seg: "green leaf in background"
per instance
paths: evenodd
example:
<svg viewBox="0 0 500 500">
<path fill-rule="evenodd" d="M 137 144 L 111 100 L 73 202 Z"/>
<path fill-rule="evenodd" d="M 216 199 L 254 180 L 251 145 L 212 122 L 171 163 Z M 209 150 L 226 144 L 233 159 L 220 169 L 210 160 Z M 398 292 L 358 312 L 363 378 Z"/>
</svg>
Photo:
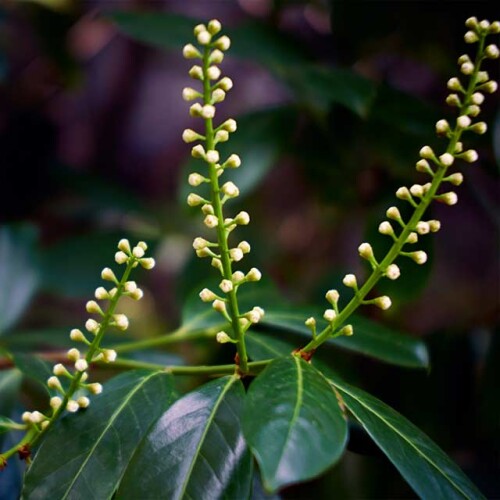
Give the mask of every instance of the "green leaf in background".
<svg viewBox="0 0 500 500">
<path fill-rule="evenodd" d="M 126 472 L 116 498 L 134 500 L 144 497 L 144 492 L 148 492 L 149 498 L 163 498 L 171 500 L 185 498 L 197 499 L 214 498 L 243 499 L 249 496 L 253 475 L 251 455 L 245 444 L 240 427 L 240 416 L 243 405 L 245 394 L 241 381 L 234 377 L 223 377 L 207 384 L 186 395 L 175 403 L 157 422 L 145 439 Z"/>
<path fill-rule="evenodd" d="M 94 396 L 88 409 L 62 419 L 50 431 L 42 443 L 26 476 L 22 498 L 29 499 L 54 498 L 52 499 L 110 498 L 116 489 L 130 460 L 142 439 L 150 427 L 173 401 L 173 395 L 170 376 L 162 372 L 136 371 L 123 374 L 106 383 L 102 395 Z"/>
<path fill-rule="evenodd" d="M 22 375 L 20 371 L 16 369 L 10 369 L 0 372 L 0 415 L 8 416 L 11 415 L 17 395 L 22 379 Z"/>
<path fill-rule="evenodd" d="M 49 388 L 46 384 L 48 378 L 53 375 L 52 370 L 54 364 L 41 359 L 33 355 L 25 354 L 14 354 L 12 358 L 15 365 L 22 373 L 24 375 L 33 380 L 42 384 L 45 390 L 52 396 L 58 395 L 58 391 Z M 69 386 L 69 380 L 61 377 L 61 382 L 64 387 Z"/>
<path fill-rule="evenodd" d="M 32 226 L 21 226 L 19 227 L 6 227 L 0 228 L 0 335 L 14 325 L 26 309 L 39 284 L 38 256 L 36 252 L 37 232 Z"/>
<path fill-rule="evenodd" d="M 297 346 L 293 346 L 291 343 L 281 339 L 276 335 L 267 335 L 255 332 L 250 332 L 246 337 L 247 350 L 251 360 L 255 361 L 264 360 L 286 356 L 290 354 Z"/>
<path fill-rule="evenodd" d="M 31 351 L 39 349 L 46 349 L 52 347 L 67 348 L 74 347 L 74 341 L 71 340 L 68 334 L 69 328 L 49 328 L 47 329 L 25 330 L 14 330 L 0 338 L 0 348 L 5 347 L 12 351 Z"/>
<path fill-rule="evenodd" d="M 243 428 L 245 437 L 259 464 L 264 486 L 269 491 L 275 491 L 283 486 L 313 478 L 323 472 L 337 461 L 343 453 L 347 438 L 347 424 L 334 392 L 324 377 L 314 367 L 297 357 L 289 356 L 273 362 L 258 376 L 250 386 L 243 416 Z"/>
<path fill-rule="evenodd" d="M 346 406 L 396 467 L 405 479 L 421 498 L 430 499 L 447 499 L 456 498 L 479 499 L 484 497 L 457 466 L 436 444 L 414 425 L 401 415 L 381 401 L 361 390 L 342 382 L 337 378 L 331 382 L 339 392 Z"/>
</svg>

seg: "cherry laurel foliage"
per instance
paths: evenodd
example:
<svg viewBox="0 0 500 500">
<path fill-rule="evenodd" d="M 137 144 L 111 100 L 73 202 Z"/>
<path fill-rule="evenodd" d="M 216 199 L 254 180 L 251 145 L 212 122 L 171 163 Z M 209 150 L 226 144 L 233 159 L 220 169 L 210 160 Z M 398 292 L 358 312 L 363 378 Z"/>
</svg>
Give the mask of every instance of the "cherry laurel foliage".
<svg viewBox="0 0 500 500">
<path fill-rule="evenodd" d="M 427 498 L 483 498 L 481 493 L 441 449 L 407 419 L 373 396 L 347 383 L 327 365 L 313 358 L 312 363 L 290 353 L 310 337 L 310 330 L 304 326 L 304 317 L 322 314 L 312 309 L 302 311 L 282 305 L 272 290 L 258 287 L 239 296 L 240 305 L 253 304 L 255 298 L 273 297 L 257 332 L 249 335 L 247 347 L 251 361 L 269 362 L 262 371 L 249 372 L 256 378 L 243 378 L 238 372 L 211 380 L 180 396 L 174 391 L 173 375 L 162 369 L 133 370 L 112 378 L 104 384 L 103 392 L 92 398 L 92 404 L 75 414 L 68 414 L 56 421 L 35 449 L 33 459 L 26 472 L 22 493 L 24 499 L 116 498 L 121 499 L 156 498 L 180 499 L 251 498 L 257 467 L 266 493 L 273 493 L 289 485 L 317 477 L 335 464 L 343 455 L 349 438 L 347 425 L 351 419 L 359 423 L 420 497 Z M 327 343 L 332 348 L 341 348 L 405 368 L 427 368 L 430 362 L 424 343 L 361 318 L 353 318 L 355 337 L 330 338 Z M 164 47 L 177 46 L 189 37 L 192 21 L 176 16 L 162 15 L 118 14 L 113 17 L 124 32 L 136 39 Z M 323 99 L 339 101 L 362 117 L 366 113 L 373 98 L 371 84 L 352 74 L 316 72 L 310 67 L 307 81 L 320 81 Z M 6 416 L 0 418 L 0 435 L 14 428 L 15 422 L 11 418 L 17 389 L 23 377 L 43 382 L 52 373 L 47 363 L 30 355 L 18 353 L 10 356 L 17 368 L 0 373 L 0 409 Z M 218 314 L 197 298 L 186 302 L 181 328 L 187 339 L 201 332 L 227 327 Z M 294 71 L 286 72 L 281 65 L 302 63 L 300 51 L 288 50 L 288 45 L 277 40 L 272 51 L 261 51 L 261 63 L 277 68 L 292 87 L 303 86 Z M 279 147 L 260 162 L 257 177 L 246 179 L 246 190 L 256 185 L 279 152 Z M 247 25 L 246 29 L 262 46 L 270 43 L 269 34 L 262 28 Z M 12 290 L 21 302 L 28 300 L 38 283 L 34 272 L 27 290 Z M 10 251 L 9 238 L 27 238 L 22 234 L 1 233 L 0 242 Z M 18 312 L 14 309 L 1 326 L 1 334 L 17 319 Z M 250 49 L 242 43 L 236 46 L 235 56 L 247 57 Z M 5 309 L 10 297 L 1 296 L 0 308 Z M 268 116 L 257 116 L 267 130 Z M 289 118 L 289 110 L 283 110 L 283 118 Z M 254 120 L 249 118 L 247 134 Z M 28 250 L 33 236 L 28 235 Z"/>
</svg>

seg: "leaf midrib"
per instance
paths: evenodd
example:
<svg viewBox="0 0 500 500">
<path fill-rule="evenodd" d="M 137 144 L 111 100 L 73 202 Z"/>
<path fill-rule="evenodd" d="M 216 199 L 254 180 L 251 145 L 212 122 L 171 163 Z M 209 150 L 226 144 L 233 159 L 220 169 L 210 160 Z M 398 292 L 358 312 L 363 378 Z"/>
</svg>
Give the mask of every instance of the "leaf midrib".
<svg viewBox="0 0 500 500">
<path fill-rule="evenodd" d="M 346 389 L 338 385 L 331 381 L 334 386 L 338 389 L 348 394 L 366 409 L 375 415 L 406 442 L 411 447 L 439 472 L 445 477 L 456 490 L 466 498 L 470 498 L 468 496 L 445 472 L 424 453 L 410 440 L 388 421 L 380 414 L 372 408 L 368 406 L 354 394 L 353 394 Z M 357 416 L 355 411 L 346 404 L 349 408 L 363 425 L 365 427 L 363 421 Z"/>
<path fill-rule="evenodd" d="M 103 438 L 124 408 L 129 402 L 139 389 L 143 387 L 147 381 L 156 376 L 161 374 L 163 372 L 155 372 L 144 378 L 127 396 L 119 407 L 115 411 L 112 415 L 103 431 L 96 442 L 94 444 L 90 451 L 75 475 L 73 480 L 68 487 L 61 500 L 65 500 L 68 496 L 77 479 L 83 471 L 86 465 L 95 451 L 97 447 Z"/>
</svg>

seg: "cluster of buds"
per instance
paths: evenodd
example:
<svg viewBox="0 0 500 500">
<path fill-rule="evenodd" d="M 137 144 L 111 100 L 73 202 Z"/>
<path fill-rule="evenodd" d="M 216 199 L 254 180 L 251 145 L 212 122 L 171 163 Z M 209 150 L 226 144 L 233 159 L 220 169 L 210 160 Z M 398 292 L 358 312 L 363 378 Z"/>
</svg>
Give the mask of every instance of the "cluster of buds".
<svg viewBox="0 0 500 500">
<path fill-rule="evenodd" d="M 223 207 L 228 201 L 239 196 L 240 190 L 231 180 L 219 185 L 219 179 L 227 169 L 239 168 L 242 162 L 237 154 L 231 154 L 226 158 L 222 158 L 217 148 L 218 144 L 229 140 L 229 135 L 237 130 L 237 122 L 231 118 L 226 120 L 216 127 L 213 123 L 216 113 L 216 104 L 224 100 L 233 83 L 231 79 L 222 75 L 218 65 L 224 60 L 224 53 L 230 46 L 230 39 L 224 35 L 220 36 L 221 24 L 216 20 L 211 20 L 207 25 L 201 24 L 193 29 L 198 45 L 188 44 L 183 48 L 184 58 L 200 60 L 200 64 L 196 64 L 188 71 L 191 78 L 202 82 L 202 92 L 190 87 L 183 89 L 183 98 L 187 101 L 197 101 L 190 106 L 190 115 L 204 119 L 206 132 L 202 133 L 186 128 L 182 137 L 186 143 L 198 142 L 191 150 L 192 157 L 205 161 L 206 165 L 204 173 L 192 172 L 188 178 L 188 184 L 193 187 L 208 185 L 211 193 L 208 199 L 197 193 L 190 193 L 187 198 L 188 206 L 200 208 L 204 218 L 204 225 L 216 232 L 215 242 L 201 237 L 194 238 L 193 247 L 198 257 L 211 259 L 212 266 L 219 270 L 221 277 L 219 285 L 221 296 L 208 289 L 201 290 L 200 297 L 204 302 L 211 302 L 214 309 L 220 313 L 243 333 L 253 324 L 259 322 L 265 312 L 258 307 L 242 314 L 234 312 L 234 303 L 238 287 L 247 282 L 259 281 L 262 277 L 260 271 L 254 267 L 247 272 L 233 271 L 233 263 L 240 262 L 250 251 L 250 244 L 244 240 L 233 246 L 229 245 L 229 235 L 238 226 L 250 224 L 250 215 L 243 210 L 232 217 L 223 217 Z M 216 339 L 222 343 L 233 341 L 237 342 L 224 332 L 219 332 Z"/>
<path fill-rule="evenodd" d="M 108 362 L 115 362 L 117 355 L 116 350 L 100 348 L 100 342 L 105 330 L 109 327 L 113 327 L 120 331 L 125 331 L 129 325 L 128 318 L 123 314 L 115 314 L 114 310 L 119 299 L 123 296 L 127 296 L 135 300 L 140 300 L 144 294 L 134 281 L 119 281 L 113 271 L 109 268 L 103 268 L 101 276 L 103 280 L 112 282 L 114 286 L 108 290 L 103 287 L 98 287 L 95 291 L 95 298 L 100 301 L 109 301 L 109 306 L 105 310 L 94 300 L 88 301 L 86 305 L 87 312 L 98 316 L 99 321 L 90 317 L 85 324 L 86 333 L 79 329 L 72 329 L 69 335 L 72 341 L 84 343 L 89 347 L 86 355 L 75 348 L 69 349 L 66 354 L 68 361 L 67 365 L 71 364 L 74 368 L 69 370 L 65 364 L 59 363 L 53 367 L 53 375 L 47 379 L 47 387 L 53 395 L 50 400 L 52 415 L 48 416 L 38 411 L 23 412 L 22 419 L 27 425 L 35 426 L 40 430 L 45 429 L 51 421 L 63 408 L 70 412 L 76 412 L 81 408 L 88 408 L 91 399 L 83 395 L 73 399 L 74 394 L 84 391 L 88 394 L 95 395 L 100 394 L 103 390 L 101 383 L 88 383 L 88 372 L 89 364 L 97 361 Z M 145 257 L 146 243 L 140 242 L 132 249 L 128 240 L 122 239 L 118 244 L 118 251 L 115 255 L 115 261 L 119 264 L 126 264 L 128 269 L 127 276 L 131 269 L 140 265 L 146 269 L 152 269 L 155 264 L 154 259 Z M 68 384 L 62 384 L 61 379 L 68 379 Z M 92 336 L 90 341 L 88 335 Z"/>
</svg>

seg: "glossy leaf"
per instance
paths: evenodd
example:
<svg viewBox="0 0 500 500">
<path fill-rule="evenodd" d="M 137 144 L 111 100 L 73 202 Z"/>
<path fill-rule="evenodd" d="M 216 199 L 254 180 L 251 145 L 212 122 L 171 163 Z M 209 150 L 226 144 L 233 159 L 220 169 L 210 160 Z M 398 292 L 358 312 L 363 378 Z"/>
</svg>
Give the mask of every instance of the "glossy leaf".
<svg viewBox="0 0 500 500">
<path fill-rule="evenodd" d="M 421 498 L 468 498 L 479 499 L 484 497 L 450 458 L 428 437 L 404 417 L 384 403 L 372 396 L 335 378 L 332 383 L 339 392 L 346 406 L 356 418 L 400 472 L 406 480 Z"/>
<path fill-rule="evenodd" d="M 243 418 L 243 428 L 245 437 L 259 464 L 265 489 L 269 491 L 274 491 L 286 485 L 306 480 L 317 476 L 335 463 L 343 453 L 347 438 L 347 425 L 334 392 L 324 377 L 313 367 L 300 358 L 289 356 L 272 362 L 254 381 L 249 388 Z"/>
<path fill-rule="evenodd" d="M 246 337 L 247 350 L 250 357 L 253 361 L 265 360 L 290 355 L 294 349 L 299 346 L 294 346 L 288 341 L 278 338 L 277 335 L 273 336 L 255 332 L 250 332 Z"/>
<path fill-rule="evenodd" d="M 13 354 L 13 360 L 15 365 L 24 375 L 33 380 L 40 383 L 51 396 L 58 395 L 58 392 L 47 387 L 46 382 L 49 377 L 53 375 L 52 368 L 53 370 L 53 364 L 32 355 L 26 354 Z M 69 379 L 61 378 L 61 382 L 64 388 L 65 387 L 69 386 Z"/>
<path fill-rule="evenodd" d="M 147 436 L 127 470 L 117 495 L 118 499 L 133 499 L 142 498 L 146 492 L 150 498 L 167 498 L 171 500 L 185 498 L 248 498 L 253 476 L 251 455 L 245 444 L 240 427 L 240 415 L 245 395 L 243 385 L 239 379 L 232 377 L 224 377 L 213 381 L 188 394 L 176 402 L 158 421 Z"/>
<path fill-rule="evenodd" d="M 39 283 L 38 261 L 35 247 L 36 241 L 36 232 L 34 228 L 29 226 L 21 227 L 6 227 L 0 228 L 0 334 L 12 327 L 24 312 L 37 288 Z"/>
<path fill-rule="evenodd" d="M 123 374 L 113 379 L 105 385 L 103 394 L 93 397 L 88 409 L 62 419 L 49 432 L 43 441 L 27 474 L 22 497 L 28 499 L 49 498 L 65 499 L 90 498 L 110 498 L 116 489 L 131 458 L 142 439 L 150 427 L 171 403 L 173 399 L 170 377 L 162 372 L 136 371 Z"/>
</svg>

